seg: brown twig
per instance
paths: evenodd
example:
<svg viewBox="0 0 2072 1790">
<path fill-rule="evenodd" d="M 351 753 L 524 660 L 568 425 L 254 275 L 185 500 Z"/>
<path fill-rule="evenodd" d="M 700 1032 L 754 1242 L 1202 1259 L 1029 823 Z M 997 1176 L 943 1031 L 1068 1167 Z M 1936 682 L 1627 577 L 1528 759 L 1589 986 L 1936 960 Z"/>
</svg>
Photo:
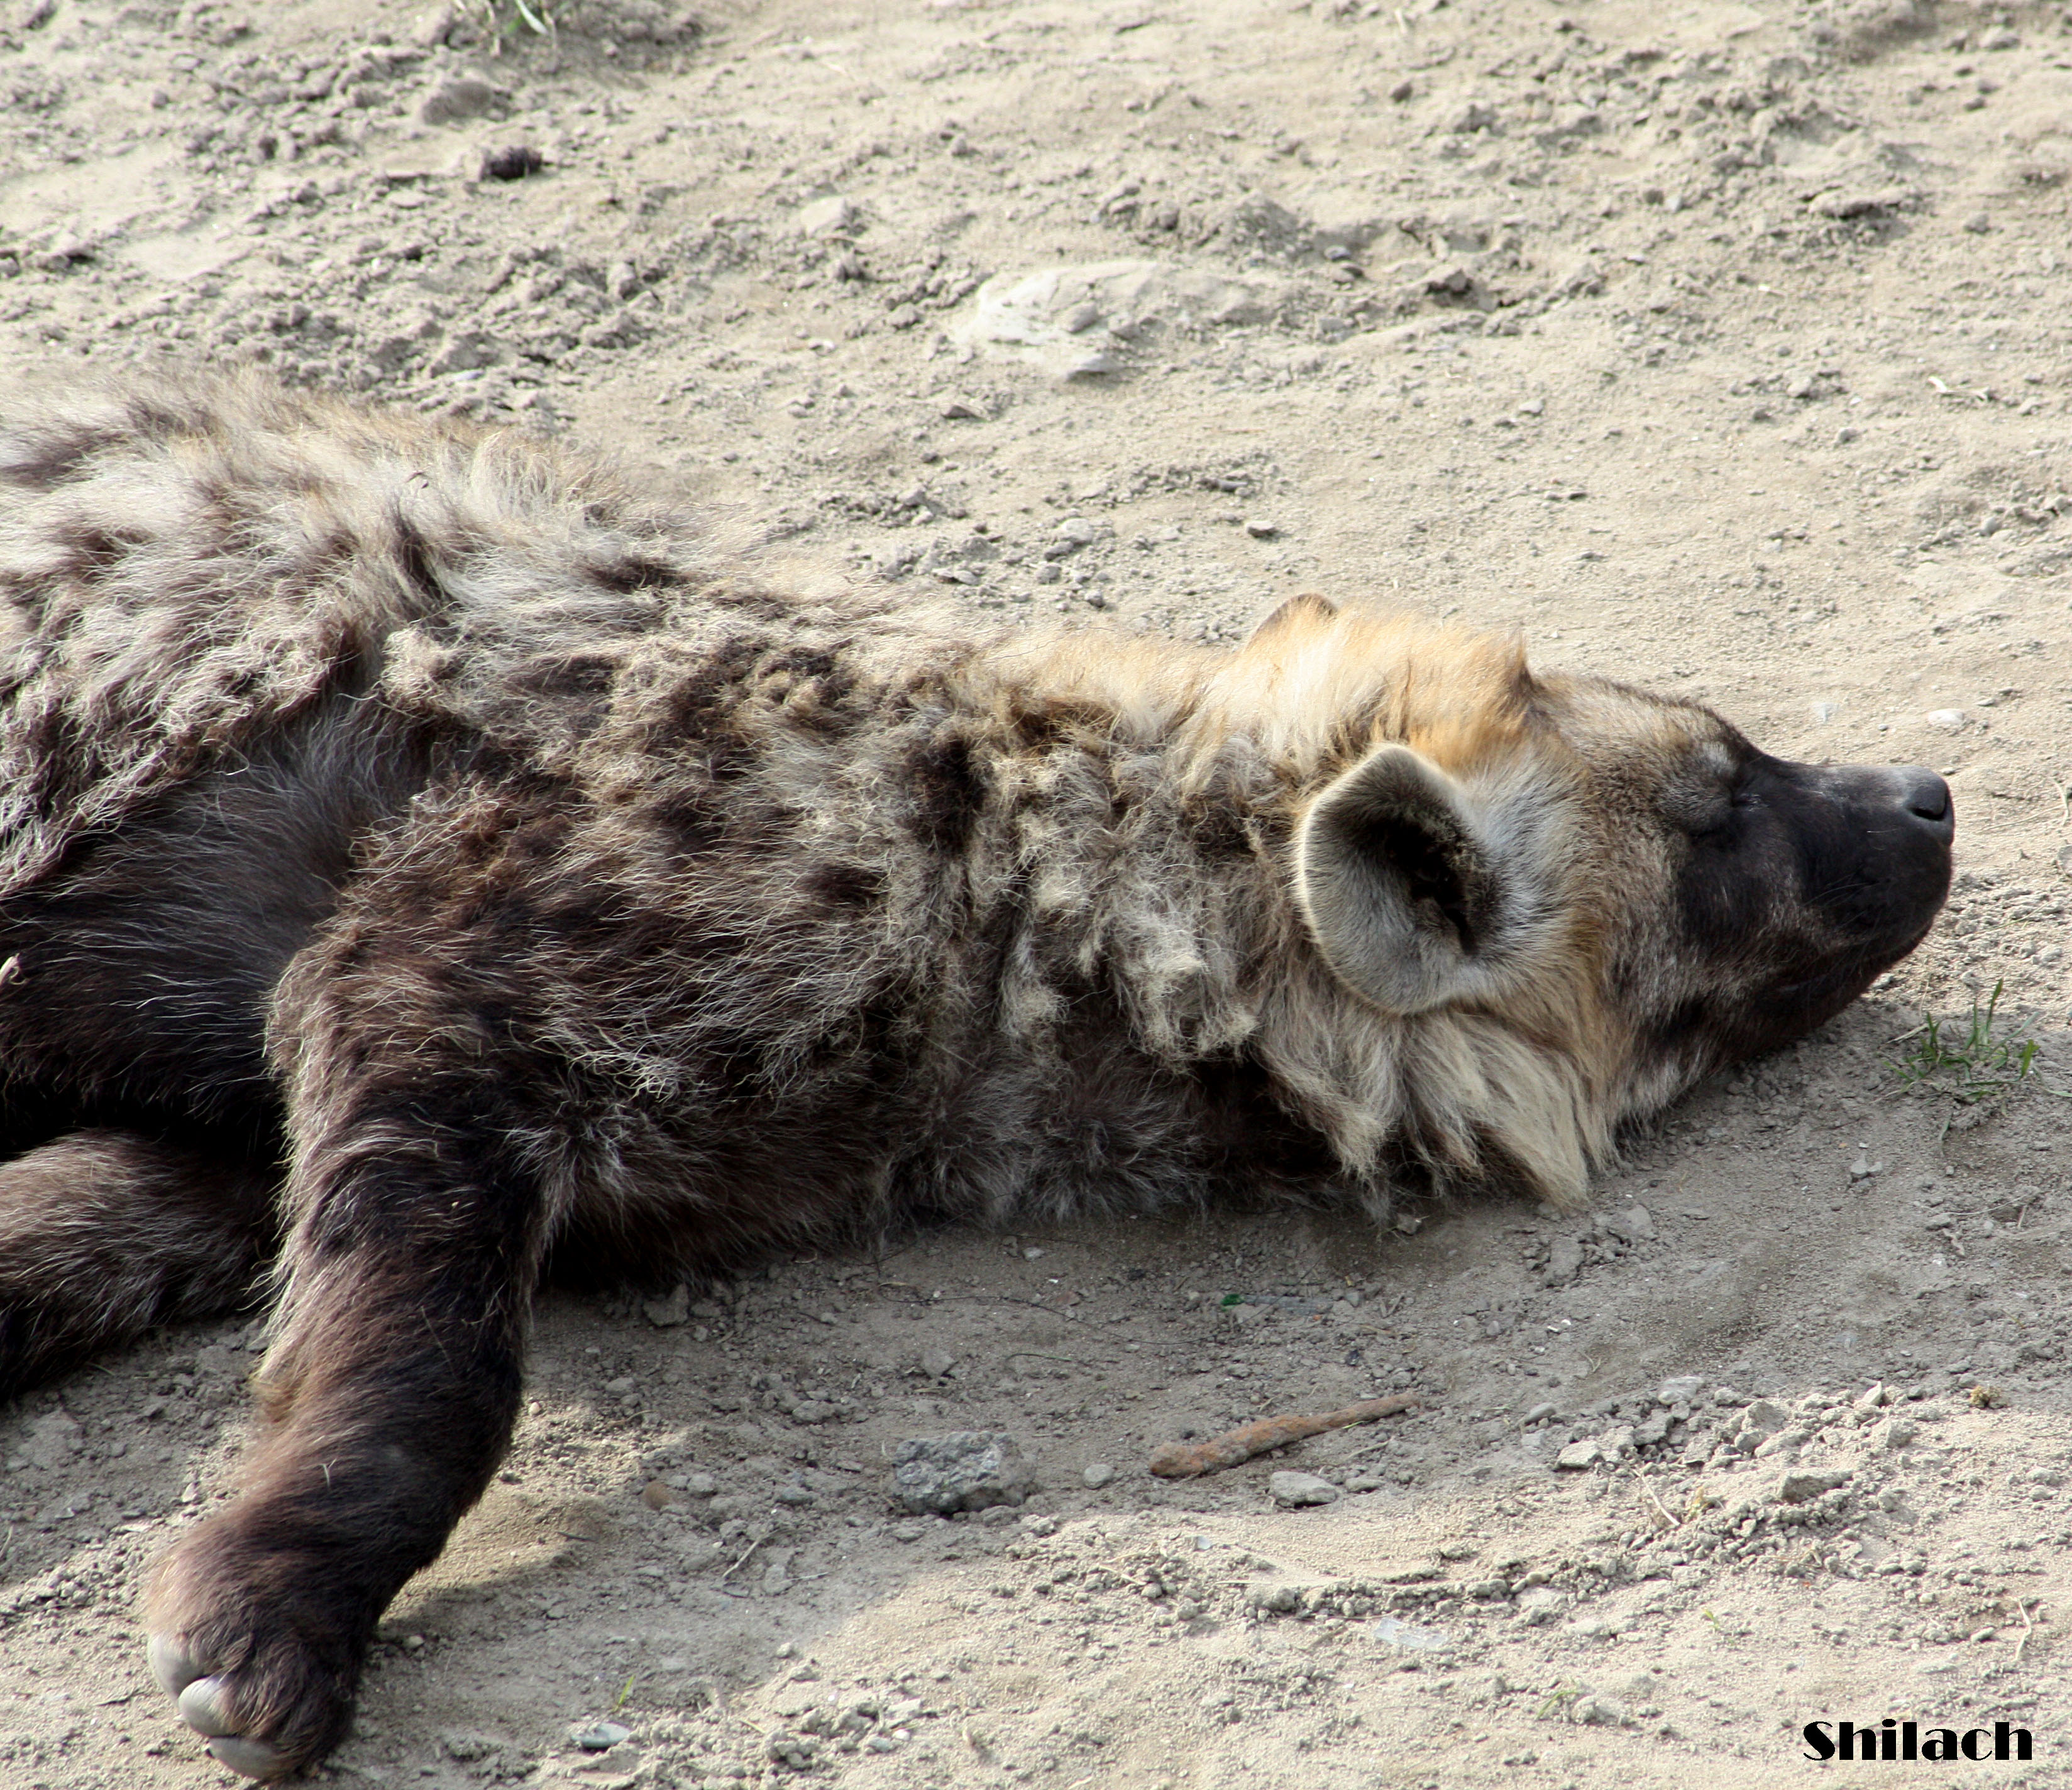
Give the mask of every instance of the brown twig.
<svg viewBox="0 0 2072 1790">
<path fill-rule="evenodd" d="M 1190 1476 L 1234 1465 L 1309 1436 L 1419 1408 L 1424 1402 L 1421 1394 L 1410 1393 L 1362 1402 L 1322 1415 L 1283 1414 L 1259 1420 L 1198 1444 L 1171 1443 L 1154 1451 L 1149 1463 L 1150 1472 L 1165 1477 Z"/>
</svg>

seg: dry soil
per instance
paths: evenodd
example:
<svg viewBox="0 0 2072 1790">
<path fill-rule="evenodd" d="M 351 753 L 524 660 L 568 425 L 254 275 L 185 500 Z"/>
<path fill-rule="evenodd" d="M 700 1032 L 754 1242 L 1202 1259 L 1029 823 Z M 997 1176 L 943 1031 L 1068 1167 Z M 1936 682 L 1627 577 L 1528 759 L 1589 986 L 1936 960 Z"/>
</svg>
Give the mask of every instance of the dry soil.
<svg viewBox="0 0 2072 1790">
<path fill-rule="evenodd" d="M 549 1301 L 517 1447 L 450 1552 L 390 1612 L 336 1783 L 1329 1787 L 2057 1784 L 2072 1752 L 2062 1628 L 2072 1616 L 2072 1197 L 2066 1181 L 2071 392 L 2072 13 L 1909 0 L 724 0 L 693 18 L 642 0 L 565 0 L 554 27 L 379 4 L 9 0 L 0 24 L 0 359 L 34 366 L 265 361 L 291 377 L 555 431 L 610 448 L 683 491 L 734 550 L 812 575 L 954 589 L 978 611 L 1231 639 L 1282 594 L 1306 588 L 1524 630 L 1536 657 L 1706 698 L 1782 754 L 1931 764 L 1959 792 L 1960 874 L 1947 918 L 1914 958 L 1819 1036 L 1687 1100 L 1605 1178 L 1595 1219 L 1486 1202 L 1424 1208 L 1388 1235 L 1289 1214 L 894 1241 L 882 1254 L 796 1260 L 676 1307 Z M 134 1601 L 147 1560 L 224 1492 L 239 1451 L 256 1325 L 174 1332 L 0 1414 L 0 1784 L 116 1790 L 222 1782 L 145 1673 Z M 908 1518 L 888 1503 L 888 1455 L 902 1438 L 971 1427 L 1017 1437 L 1042 1489 L 1005 1521 Z M 1160 1443 L 1412 1386 L 1430 1406 L 1186 1484 L 1147 1475 Z M 1827 1767 L 1802 1759 L 1805 1722 L 1891 1717 L 1962 1730 L 2004 1720 L 2033 1735 L 2032 1763 Z M 1997 986 L 1996 1038 L 2041 1052 L 1904 1078 L 1931 1012 L 1955 1045 Z M 1276 1509 L 1276 1468 L 1332 1480 L 1335 1502 Z"/>
</svg>

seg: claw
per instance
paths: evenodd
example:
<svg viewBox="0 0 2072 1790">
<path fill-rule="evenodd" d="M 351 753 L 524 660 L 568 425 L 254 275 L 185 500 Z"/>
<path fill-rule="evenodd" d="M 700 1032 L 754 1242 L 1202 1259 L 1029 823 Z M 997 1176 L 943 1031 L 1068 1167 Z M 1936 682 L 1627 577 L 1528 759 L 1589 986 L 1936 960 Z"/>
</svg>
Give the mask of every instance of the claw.
<svg viewBox="0 0 2072 1790">
<path fill-rule="evenodd" d="M 268 1780 L 283 1776 L 290 1767 L 281 1751 L 265 1743 L 240 1736 L 223 1735 L 211 1739 L 208 1750 L 222 1763 L 233 1772 L 253 1779 Z"/>
<path fill-rule="evenodd" d="M 212 1677 L 195 1679 L 179 1693 L 177 1706 L 182 1719 L 198 1733 L 213 1739 L 236 1737 L 239 1727 L 225 1707 L 225 1686 L 221 1678 Z"/>
<path fill-rule="evenodd" d="M 166 1694 L 177 1698 L 189 1684 L 203 1675 L 203 1668 L 186 1652 L 179 1638 L 166 1634 L 152 1634 L 147 1644 L 147 1661 L 153 1677 Z"/>
</svg>

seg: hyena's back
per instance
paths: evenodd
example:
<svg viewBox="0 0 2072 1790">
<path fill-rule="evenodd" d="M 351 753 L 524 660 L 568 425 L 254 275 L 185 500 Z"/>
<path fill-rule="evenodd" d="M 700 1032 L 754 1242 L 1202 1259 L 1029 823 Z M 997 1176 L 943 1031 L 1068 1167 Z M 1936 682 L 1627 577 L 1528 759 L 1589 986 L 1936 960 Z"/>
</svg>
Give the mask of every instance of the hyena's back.
<svg viewBox="0 0 2072 1790">
<path fill-rule="evenodd" d="M 391 672 L 399 630 L 420 655 L 467 644 L 504 657 L 652 629 L 665 601 L 693 583 L 674 556 L 684 534 L 605 474 L 512 434 L 399 421 L 261 381 L 151 387 L 124 396 L 17 398 L 0 416 L 0 893 L 45 875 L 80 835 L 108 831 L 143 803 L 332 698 L 368 695 Z"/>
</svg>

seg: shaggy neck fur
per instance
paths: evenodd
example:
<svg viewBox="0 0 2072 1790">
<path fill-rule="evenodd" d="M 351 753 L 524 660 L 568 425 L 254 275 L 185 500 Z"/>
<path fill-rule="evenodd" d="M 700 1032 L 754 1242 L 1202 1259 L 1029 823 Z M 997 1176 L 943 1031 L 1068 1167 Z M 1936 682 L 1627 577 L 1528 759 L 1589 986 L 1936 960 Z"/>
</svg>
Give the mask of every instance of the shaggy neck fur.
<svg viewBox="0 0 2072 1790">
<path fill-rule="evenodd" d="M 1028 811 L 1046 817 L 1030 922 L 1061 942 L 1082 971 L 1112 976 L 1141 1045 L 1174 1064 L 1241 1051 L 1265 1069 L 1289 1106 L 1328 1138 L 1346 1173 L 1372 1205 L 1385 1205 L 1391 1169 L 1407 1164 L 1441 1182 L 1496 1174 L 1563 1208 L 1583 1205 L 1590 1165 L 1606 1156 L 1622 1107 L 1618 1042 L 1597 987 L 1586 902 L 1563 942 L 1563 975 L 1539 977 L 1501 1012 L 1448 1009 L 1403 1016 L 1378 1012 L 1337 980 L 1321 961 L 1289 897 L 1289 843 L 1294 816 L 1317 787 L 1384 740 L 1412 745 L 1459 775 L 1488 771 L 1508 760 L 1556 790 L 1573 775 L 1556 739 L 1531 725 L 1529 682 L 1516 648 L 1483 636 L 1320 610 L 1297 617 L 1235 655 L 1104 637 L 1003 644 L 974 667 L 966 693 L 998 714 L 1040 716 L 1061 732 L 1059 749 L 1008 780 L 1027 779 Z M 1242 838 L 1249 864 L 1211 863 L 1203 823 L 1209 816 Z M 1076 815 L 1059 799 L 1075 779 L 1087 783 Z M 1046 1004 L 1034 985 L 1019 1001 L 1033 1015 Z"/>
</svg>

